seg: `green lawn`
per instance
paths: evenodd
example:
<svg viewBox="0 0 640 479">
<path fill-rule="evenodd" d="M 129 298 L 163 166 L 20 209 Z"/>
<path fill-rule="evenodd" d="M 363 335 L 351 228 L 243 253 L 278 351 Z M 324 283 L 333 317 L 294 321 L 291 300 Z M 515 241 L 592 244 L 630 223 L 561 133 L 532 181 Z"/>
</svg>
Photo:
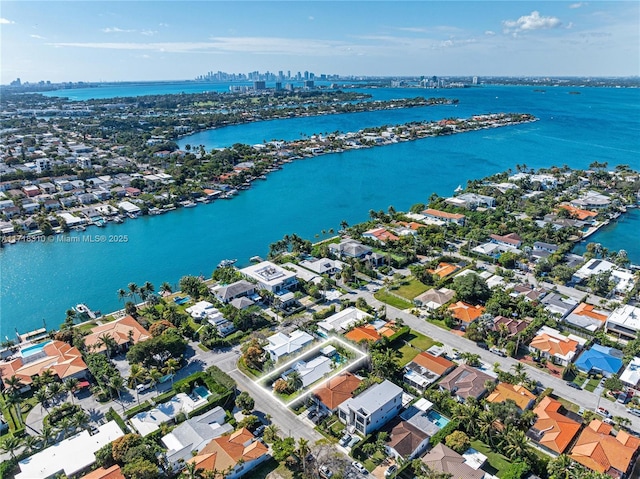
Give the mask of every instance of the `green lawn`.
<svg viewBox="0 0 640 479">
<path fill-rule="evenodd" d="M 375 453 L 364 461 L 363 464 L 368 471 L 370 472 L 374 469 L 384 460 L 386 456 L 381 453 L 382 452 L 376 451 Z"/>
<path fill-rule="evenodd" d="M 394 293 L 399 295 L 411 301 L 417 296 L 423 293 L 430 288 L 414 278 L 409 279 L 405 280 L 399 285 L 397 289 L 394 289 Z"/>
<path fill-rule="evenodd" d="M 497 470 L 496 476 L 500 477 L 508 469 L 511 463 L 506 457 L 500 454 L 493 452 L 489 446 L 479 440 L 471 441 L 471 446 L 478 451 L 487 456 L 490 465 Z"/>
<path fill-rule="evenodd" d="M 442 320 L 438 320 L 430 318 L 426 319 L 431 323 L 439 327 L 448 331 L 452 330 L 451 329 L 451 328 L 447 326 L 445 322 Z"/>
<path fill-rule="evenodd" d="M 577 412 L 580 408 L 578 405 L 565 399 L 561 397 L 555 397 L 555 399 L 561 403 L 565 409 L 569 410 L 573 412 Z"/>
<path fill-rule="evenodd" d="M 250 478 L 260 479 L 264 479 L 272 472 L 277 469 L 277 471 L 280 475 L 280 477 L 288 479 L 293 477 L 293 473 L 287 469 L 283 466 L 280 467 L 278 463 L 275 459 L 271 458 L 251 471 Z"/>
<path fill-rule="evenodd" d="M 399 309 L 408 309 L 413 307 L 413 304 L 411 302 L 403 300 L 387 293 L 385 290 L 380 290 L 374 294 L 374 297 L 380 301 L 390 305 Z"/>
<path fill-rule="evenodd" d="M 432 345 L 437 345 L 441 346 L 442 343 L 434 341 L 433 339 L 422 334 L 412 330 L 406 335 L 403 338 L 409 341 L 412 345 L 421 350 L 425 350 L 429 349 Z"/>
<path fill-rule="evenodd" d="M 420 351 L 409 344 L 405 344 L 398 350 L 401 355 L 397 360 L 397 364 L 403 367 L 407 364 L 414 359 L 414 358 Z"/>
<path fill-rule="evenodd" d="M 593 378 L 589 380 L 585 388 L 588 391 L 592 393 L 599 384 L 601 380 Z"/>
</svg>

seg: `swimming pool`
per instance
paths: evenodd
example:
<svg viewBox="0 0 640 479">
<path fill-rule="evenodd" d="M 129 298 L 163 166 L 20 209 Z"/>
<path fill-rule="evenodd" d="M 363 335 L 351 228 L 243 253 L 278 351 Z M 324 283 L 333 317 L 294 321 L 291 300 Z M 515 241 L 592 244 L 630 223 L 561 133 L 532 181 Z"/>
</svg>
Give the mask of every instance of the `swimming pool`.
<svg viewBox="0 0 640 479">
<path fill-rule="evenodd" d="M 21 357 L 26 358 L 42 351 L 47 344 L 51 343 L 51 340 L 45 342 L 37 344 L 24 348 L 20 351 Z"/>
<path fill-rule="evenodd" d="M 194 388 L 193 393 L 199 396 L 203 399 L 207 397 L 211 394 L 206 387 L 202 386 L 196 386 L 198 387 Z"/>
<path fill-rule="evenodd" d="M 427 415 L 428 419 L 441 429 L 445 427 L 450 421 L 449 419 L 443 416 L 437 412 L 433 410 L 430 410 Z"/>
</svg>

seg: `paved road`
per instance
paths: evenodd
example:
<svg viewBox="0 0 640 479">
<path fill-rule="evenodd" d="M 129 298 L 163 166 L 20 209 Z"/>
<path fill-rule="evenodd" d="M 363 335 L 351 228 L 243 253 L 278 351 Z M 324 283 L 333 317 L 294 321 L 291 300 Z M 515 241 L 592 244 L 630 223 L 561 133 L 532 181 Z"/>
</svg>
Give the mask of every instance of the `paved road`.
<svg viewBox="0 0 640 479">
<path fill-rule="evenodd" d="M 499 362 L 502 369 L 507 371 L 519 361 L 509 357 L 504 358 L 479 347 L 473 342 L 450 332 L 424 320 L 391 306 L 386 305 L 387 317 L 391 319 L 402 319 L 405 325 L 432 338 L 437 341 L 463 351 L 478 354 L 484 362 L 491 364 Z M 632 421 L 632 429 L 640 432 L 640 419 L 627 413 L 627 408 L 618 403 L 613 403 L 595 394 L 585 390 L 579 390 L 569 387 L 562 379 L 550 375 L 531 366 L 525 365 L 527 374 L 531 378 L 538 381 L 545 387 L 552 387 L 555 393 L 584 408 L 593 410 L 599 405 L 609 410 L 611 414 L 626 417 Z M 344 297 L 353 300 L 358 297 L 363 297 L 371 306 L 378 308 L 385 305 L 373 297 L 372 292 L 360 290 Z"/>
</svg>

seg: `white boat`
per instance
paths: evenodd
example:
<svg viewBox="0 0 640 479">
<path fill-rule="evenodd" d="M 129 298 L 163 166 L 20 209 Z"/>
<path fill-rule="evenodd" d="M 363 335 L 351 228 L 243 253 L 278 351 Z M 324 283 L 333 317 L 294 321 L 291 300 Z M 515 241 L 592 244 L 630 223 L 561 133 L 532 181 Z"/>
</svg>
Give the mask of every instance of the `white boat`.
<svg viewBox="0 0 640 479">
<path fill-rule="evenodd" d="M 237 259 L 224 259 L 226 260 L 222 260 L 217 266 L 219 268 L 231 266 L 237 262 Z"/>
<path fill-rule="evenodd" d="M 76 305 L 74 309 L 77 313 L 82 314 L 86 314 L 89 318 L 94 319 L 98 318 L 97 317 L 96 313 L 91 310 L 87 305 L 81 303 Z"/>
<path fill-rule="evenodd" d="M 192 201 L 184 201 L 179 203 L 185 208 L 191 208 L 197 206 L 197 203 L 196 203 Z"/>
</svg>

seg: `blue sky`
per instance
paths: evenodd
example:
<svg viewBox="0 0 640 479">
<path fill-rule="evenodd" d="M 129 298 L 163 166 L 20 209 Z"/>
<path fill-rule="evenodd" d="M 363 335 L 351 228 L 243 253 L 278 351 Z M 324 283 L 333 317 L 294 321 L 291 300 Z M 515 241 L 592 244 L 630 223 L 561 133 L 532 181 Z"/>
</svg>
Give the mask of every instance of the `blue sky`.
<svg viewBox="0 0 640 479">
<path fill-rule="evenodd" d="M 640 74 L 640 2 L 484 1 L 317 1 L 258 2 L 240 1 L 3 1 L 0 12 L 1 84 L 19 77 L 24 81 L 110 81 L 191 79 L 208 71 L 242 72 L 287 70 L 360 75 L 528 75 L 627 76 Z"/>
</svg>

